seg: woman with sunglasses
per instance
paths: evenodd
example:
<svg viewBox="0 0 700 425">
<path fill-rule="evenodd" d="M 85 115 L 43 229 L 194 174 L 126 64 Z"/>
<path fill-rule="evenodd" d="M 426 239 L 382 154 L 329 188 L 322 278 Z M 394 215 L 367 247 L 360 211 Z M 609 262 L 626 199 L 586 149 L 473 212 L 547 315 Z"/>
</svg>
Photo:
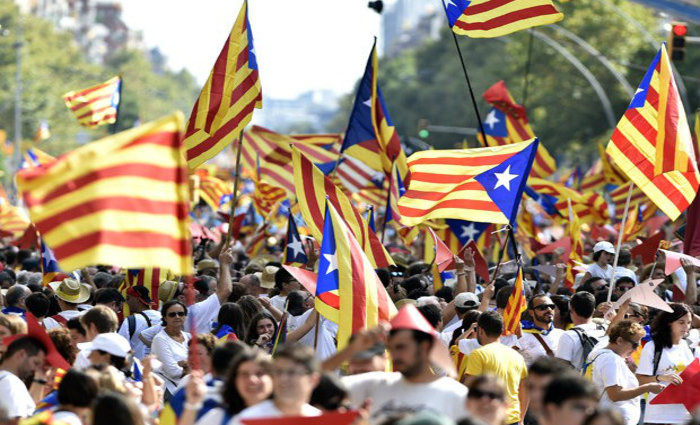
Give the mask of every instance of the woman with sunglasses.
<svg viewBox="0 0 700 425">
<path fill-rule="evenodd" d="M 645 383 L 641 385 L 637 378 L 627 365 L 626 360 L 639 347 L 641 339 L 646 333 L 642 326 L 629 320 L 623 320 L 611 326 L 609 330 L 609 343 L 604 349 L 594 351 L 589 355 L 588 362 L 592 371 L 592 380 L 601 392 L 600 406 L 605 407 L 609 406 L 617 408 L 622 414 L 626 425 L 636 425 L 639 421 L 641 413 L 640 398 L 646 392 L 657 394 L 664 388 L 661 384 L 653 382 Z"/>
<path fill-rule="evenodd" d="M 183 330 L 187 316 L 187 307 L 180 301 L 175 299 L 165 303 L 161 309 L 163 329 L 154 337 L 151 348 L 152 352 L 163 365 L 156 371 L 165 381 L 167 391 L 166 400 L 174 393 L 182 377 L 190 372 L 188 357 L 188 343 L 191 335 Z"/>
<path fill-rule="evenodd" d="M 682 380 L 679 375 L 693 360 L 695 356 L 688 343 L 685 339 L 691 327 L 692 319 L 691 311 L 687 305 L 678 303 L 670 304 L 672 312 L 661 311 L 655 318 L 651 325 L 651 340 L 643 348 L 636 373 L 640 382 L 659 383 L 664 386 L 671 384 L 681 384 Z M 644 423 L 667 424 L 685 423 L 691 419 L 690 415 L 682 404 L 658 405 L 647 404 L 645 412 Z M 649 401 L 653 400 L 654 396 L 650 396 Z"/>
<path fill-rule="evenodd" d="M 482 421 L 487 425 L 501 425 L 505 423 L 507 412 L 508 404 L 505 399 L 505 388 L 499 379 L 491 375 L 480 375 L 473 380 L 469 386 L 468 396 L 466 402 L 466 406 L 471 415 Z"/>
</svg>

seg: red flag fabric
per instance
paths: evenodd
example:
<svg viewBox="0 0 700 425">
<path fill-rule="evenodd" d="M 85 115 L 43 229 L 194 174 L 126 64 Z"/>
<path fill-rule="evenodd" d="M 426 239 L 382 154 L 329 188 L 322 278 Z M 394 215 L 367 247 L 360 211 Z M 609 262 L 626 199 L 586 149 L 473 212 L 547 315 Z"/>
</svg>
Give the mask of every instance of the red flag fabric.
<svg viewBox="0 0 700 425">
<path fill-rule="evenodd" d="M 696 256 L 700 255 L 700 197 L 696 197 L 688 208 L 686 217 L 687 217 L 684 240 L 683 247 L 683 252 L 688 255 L 692 256 Z"/>
<path fill-rule="evenodd" d="M 571 243 L 571 238 L 568 236 L 566 236 L 553 243 L 550 244 L 541 249 L 536 252 L 538 254 L 552 253 L 555 249 L 559 248 L 563 248 L 564 252 L 561 256 L 561 261 L 568 262 L 572 250 Z"/>
<path fill-rule="evenodd" d="M 435 233 L 432 228 L 428 228 L 429 232 L 433 239 L 435 248 L 435 263 L 438 267 L 439 272 L 443 272 L 446 270 L 453 269 L 456 267 L 454 261 L 454 255 L 447 246 Z"/>
<path fill-rule="evenodd" d="M 318 275 L 312 271 L 305 269 L 293 266 L 287 265 L 283 265 L 283 268 L 287 270 L 310 294 L 316 294 L 316 287 L 317 283 Z"/>
<path fill-rule="evenodd" d="M 475 266 L 475 271 L 478 276 L 482 278 L 484 282 L 489 282 L 490 278 L 487 262 L 481 253 L 475 241 L 471 240 L 466 246 L 467 248 L 471 248 L 474 256 Z"/>
<path fill-rule="evenodd" d="M 700 359 L 697 358 L 687 366 L 680 375 L 683 381 L 680 385 L 669 385 L 649 403 L 655 405 L 670 404 L 683 404 L 690 414 L 700 405 Z"/>
<path fill-rule="evenodd" d="M 300 416 L 277 417 L 253 419 L 239 419 L 245 425 L 348 425 L 354 422 L 358 415 L 358 411 L 350 411 L 348 412 L 325 412 L 320 416 L 298 417 Z"/>
<path fill-rule="evenodd" d="M 630 250 L 632 255 L 633 259 L 641 255 L 643 264 L 646 264 L 654 262 L 659 244 L 663 239 L 664 235 L 663 232 L 659 232 L 645 240 L 642 244 L 638 245 Z"/>
</svg>

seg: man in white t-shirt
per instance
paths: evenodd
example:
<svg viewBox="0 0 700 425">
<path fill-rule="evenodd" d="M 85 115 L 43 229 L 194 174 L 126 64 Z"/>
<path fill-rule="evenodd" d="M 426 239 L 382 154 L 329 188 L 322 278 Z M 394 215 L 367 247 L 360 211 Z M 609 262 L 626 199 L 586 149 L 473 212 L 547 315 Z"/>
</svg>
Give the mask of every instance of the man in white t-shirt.
<svg viewBox="0 0 700 425">
<path fill-rule="evenodd" d="M 234 425 L 241 425 L 241 420 L 248 419 L 293 416 L 319 416 L 323 413 L 318 409 L 308 404 L 313 390 L 320 380 L 320 366 L 311 348 L 297 344 L 282 346 L 276 351 L 272 368 L 273 390 L 273 395 L 272 399 L 247 408 L 240 412 L 232 421 Z"/>
<path fill-rule="evenodd" d="M 30 337 L 21 337 L 9 344 L 0 364 L 0 410 L 0 423 L 7 424 L 14 424 L 20 419 L 28 417 L 32 415 L 36 407 L 35 403 L 23 381 L 32 378 L 36 371 L 44 368 L 46 351 L 40 342 Z"/>
<path fill-rule="evenodd" d="M 595 244 L 593 248 L 593 257 L 594 263 L 587 266 L 587 270 L 580 282 L 585 282 L 592 277 L 597 277 L 605 280 L 609 283 L 612 276 L 612 267 L 610 264 L 614 258 L 615 250 L 613 244 L 604 240 Z"/>
<path fill-rule="evenodd" d="M 436 332 L 414 306 L 408 305 L 399 311 L 392 321 L 387 344 L 395 372 L 373 372 L 344 377 L 343 382 L 347 387 L 352 403 L 356 406 L 360 406 L 371 400 L 369 424 L 379 424 L 395 414 L 425 411 L 440 413 L 456 421 L 466 416 L 465 402 L 467 388 L 452 378 L 436 375 L 431 364 L 430 352 L 434 344 L 440 344 Z M 324 369 L 331 370 L 357 353 L 370 348 L 381 341 L 386 331 L 383 327 L 358 333 L 350 344 L 333 358 L 324 363 Z"/>
<path fill-rule="evenodd" d="M 554 310 L 556 306 L 552 301 L 550 297 L 543 294 L 532 296 L 528 304 L 528 310 L 531 312 L 532 322 L 522 322 L 522 335 L 513 346 L 517 350 L 522 354 L 525 359 L 527 365 L 529 366 L 538 358 L 542 356 L 554 356 L 558 347 L 559 340 L 564 331 L 553 327 Z"/>
<path fill-rule="evenodd" d="M 566 331 L 561 335 L 556 352 L 557 357 L 567 362 L 577 370 L 581 371 L 585 362 L 587 356 L 591 350 L 605 334 L 605 328 L 601 325 L 593 323 L 592 318 L 595 308 L 595 297 L 589 292 L 582 291 L 573 295 L 569 303 L 570 309 L 570 314 L 574 327 Z"/>
<path fill-rule="evenodd" d="M 127 291 L 126 298 L 126 302 L 131 313 L 123 322 L 118 333 L 130 342 L 134 352 L 134 356 L 141 360 L 150 352 L 149 348 L 140 340 L 139 335 L 142 331 L 152 326 L 161 322 L 161 315 L 159 311 L 150 308 L 152 302 L 147 288 L 143 286 L 132 286 Z"/>
</svg>

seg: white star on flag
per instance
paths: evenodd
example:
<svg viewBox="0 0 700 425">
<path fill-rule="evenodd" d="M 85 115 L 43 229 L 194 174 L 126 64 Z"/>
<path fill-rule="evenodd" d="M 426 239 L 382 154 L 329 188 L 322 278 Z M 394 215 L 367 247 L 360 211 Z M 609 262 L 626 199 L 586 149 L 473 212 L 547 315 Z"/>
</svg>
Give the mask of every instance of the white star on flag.
<svg viewBox="0 0 700 425">
<path fill-rule="evenodd" d="M 296 258 L 299 254 L 303 252 L 303 248 L 300 239 L 296 238 L 293 234 L 291 240 L 288 245 L 288 249 L 292 251 L 292 256 Z"/>
<path fill-rule="evenodd" d="M 337 262 L 337 258 L 336 253 L 332 253 L 334 254 L 323 254 L 324 258 L 328 261 L 328 266 L 325 275 L 327 275 L 338 269 Z"/>
<path fill-rule="evenodd" d="M 449 8 L 451 6 L 456 7 L 456 5 L 453 0 L 447 0 L 447 7 Z"/>
<path fill-rule="evenodd" d="M 461 232 L 460 238 L 468 238 L 469 241 L 474 240 L 477 232 L 477 230 L 472 222 L 468 225 L 463 225 L 461 228 L 462 234 Z"/>
<path fill-rule="evenodd" d="M 371 97 L 369 98 L 365 101 L 362 103 L 366 106 L 371 108 Z"/>
<path fill-rule="evenodd" d="M 497 118 L 495 109 L 492 109 L 487 116 L 487 117 L 484 123 L 490 127 L 492 130 L 496 123 L 500 122 L 501 121 Z"/>
<path fill-rule="evenodd" d="M 502 186 L 506 188 L 506 190 L 510 191 L 510 182 L 514 179 L 518 177 L 518 175 L 510 174 L 510 164 L 503 173 L 494 173 L 497 179 L 496 186 L 495 184 L 494 189 L 496 189 Z"/>
</svg>

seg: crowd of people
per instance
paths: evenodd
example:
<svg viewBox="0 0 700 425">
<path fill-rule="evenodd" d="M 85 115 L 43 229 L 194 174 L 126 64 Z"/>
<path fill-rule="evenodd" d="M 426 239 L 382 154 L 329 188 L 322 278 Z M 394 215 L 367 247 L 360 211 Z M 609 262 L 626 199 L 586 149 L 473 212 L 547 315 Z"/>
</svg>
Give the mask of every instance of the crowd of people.
<svg viewBox="0 0 700 425">
<path fill-rule="evenodd" d="M 478 277 L 472 249 L 454 258 L 456 273 L 439 285 L 431 279 L 430 267 L 407 250 L 393 255 L 396 266 L 375 271 L 399 313 L 390 322 L 357 332 L 347 341 L 337 341 L 338 325 L 316 312 L 314 295 L 281 265 L 279 251 L 248 259 L 239 241 L 228 247 L 222 242 L 203 241 L 198 250 L 195 279 L 173 278 L 151 283 L 158 288 L 125 284 L 125 271 L 109 266 L 95 266 L 57 277 L 46 286 L 39 266 L 40 253 L 6 244 L 0 251 L 2 300 L 0 319 L 0 424 L 171 425 L 243 424 L 246 419 L 330 415 L 330 423 L 397 424 L 580 425 L 700 424 L 685 404 L 654 404 L 653 399 L 669 385 L 683 386 L 682 371 L 700 356 L 700 307 L 698 303 L 696 267 L 683 259 L 681 269 L 666 277 L 663 254 L 652 264 L 639 264 L 626 248 L 621 249 L 619 266 L 613 270 L 614 245 L 607 241 L 586 241 L 587 269 L 578 272 L 573 287 L 565 284 L 566 266 L 553 254 L 539 255 L 536 263 L 556 266 L 551 278 L 531 267 L 534 257 L 522 265 L 527 306 L 516 332 L 507 332 L 504 319 L 514 289 L 515 271 L 504 266 L 489 283 Z M 669 306 L 660 310 L 619 298 L 651 277 L 665 280 L 654 290 Z M 319 253 L 310 246 L 308 269 L 313 269 Z"/>
</svg>

